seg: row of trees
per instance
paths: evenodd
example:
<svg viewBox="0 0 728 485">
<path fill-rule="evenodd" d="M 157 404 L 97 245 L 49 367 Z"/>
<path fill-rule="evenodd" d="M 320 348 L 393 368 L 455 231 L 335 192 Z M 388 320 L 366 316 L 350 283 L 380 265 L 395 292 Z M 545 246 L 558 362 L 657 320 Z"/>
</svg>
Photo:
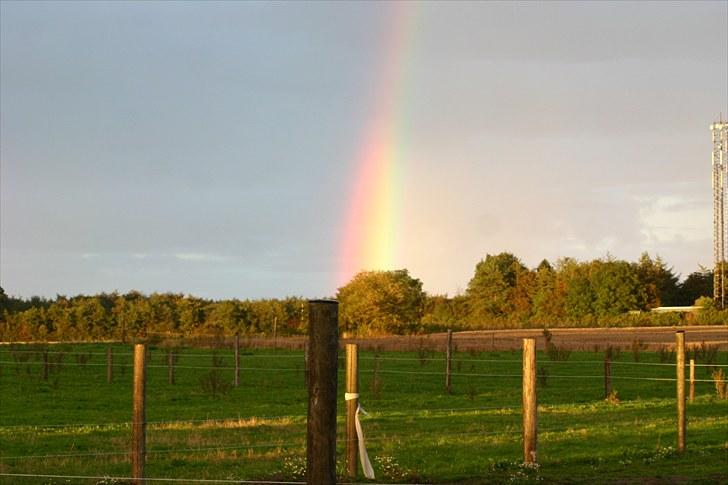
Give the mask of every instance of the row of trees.
<svg viewBox="0 0 728 485">
<path fill-rule="evenodd" d="M 510 252 L 487 256 L 479 262 L 464 294 L 453 296 L 425 294 L 421 282 L 405 270 L 361 272 L 338 291 L 342 331 L 360 334 L 399 334 L 431 331 L 446 328 L 488 328 L 524 326 L 545 326 L 669 324 L 698 322 L 723 323 L 728 315 L 711 307 L 712 272 L 704 269 L 691 274 L 682 282 L 662 260 L 644 253 L 636 263 L 609 257 L 583 262 L 566 257 L 553 264 L 545 260 L 531 270 Z M 8 297 L 0 288 L 0 340 L 118 338 L 146 336 L 150 333 L 272 335 L 275 330 L 280 336 L 305 333 L 308 318 L 306 300 L 299 298 L 248 301 L 234 300 L 213 301 L 177 294 L 110 293 L 91 296 L 57 297 L 52 301 L 35 297 L 28 300 Z M 697 314 L 655 315 L 647 311 L 658 306 L 691 305 L 700 297 L 707 308 Z"/>
<path fill-rule="evenodd" d="M 693 305 L 696 300 L 712 295 L 713 276 L 711 271 L 703 270 L 690 274 L 681 284 L 677 275 L 658 257 L 653 259 L 645 252 L 637 262 L 629 262 L 608 257 L 585 262 L 564 258 L 553 264 L 545 260 L 531 270 L 509 252 L 495 255 L 488 255 L 478 263 L 465 293 L 451 298 L 445 295 L 424 295 L 420 281 L 412 277 L 405 271 L 361 273 L 339 291 L 345 329 L 363 333 L 401 333 L 405 331 L 421 331 L 430 328 L 484 328 L 530 326 L 631 325 L 665 323 L 690 323 L 691 319 L 704 322 L 719 320 L 724 316 L 710 308 L 701 315 L 662 315 L 643 313 L 657 307 Z M 708 297 L 702 304 L 711 306 L 712 302 Z"/>
<path fill-rule="evenodd" d="M 53 300 L 35 298 L 24 300 L 6 297 L 0 288 L 0 314 L 4 315 L 0 323 L 0 341 L 20 341 L 52 339 L 63 340 L 106 339 L 126 340 L 133 337 L 147 337 L 153 334 L 194 335 L 271 335 L 275 332 L 280 335 L 300 334 L 306 330 L 307 310 L 306 300 L 295 298 L 249 301 L 234 300 L 212 301 L 179 294 L 152 294 L 147 296 L 135 291 L 126 294 L 106 293 L 93 296 L 57 297 Z"/>
</svg>

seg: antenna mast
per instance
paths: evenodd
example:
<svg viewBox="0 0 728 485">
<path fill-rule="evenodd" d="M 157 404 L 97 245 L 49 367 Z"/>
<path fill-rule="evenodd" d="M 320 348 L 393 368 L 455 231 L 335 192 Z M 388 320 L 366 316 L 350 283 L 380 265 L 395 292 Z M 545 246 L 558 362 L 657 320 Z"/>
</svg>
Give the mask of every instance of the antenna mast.
<svg viewBox="0 0 728 485">
<path fill-rule="evenodd" d="M 714 302 L 718 308 L 726 308 L 726 227 L 725 223 L 726 215 L 726 191 L 728 183 L 728 122 L 724 122 L 721 115 L 719 121 L 710 125 L 712 136 L 712 177 L 713 199 L 713 242 L 714 264 Z"/>
</svg>

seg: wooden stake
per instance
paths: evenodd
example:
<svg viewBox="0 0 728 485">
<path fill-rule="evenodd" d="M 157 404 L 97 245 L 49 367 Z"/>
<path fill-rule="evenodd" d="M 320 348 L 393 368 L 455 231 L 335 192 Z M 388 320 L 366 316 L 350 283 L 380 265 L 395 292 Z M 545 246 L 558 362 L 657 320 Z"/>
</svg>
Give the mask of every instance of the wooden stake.
<svg viewBox="0 0 728 485">
<path fill-rule="evenodd" d="M 146 376 L 146 349 L 144 344 L 135 344 L 134 349 L 133 401 L 132 434 L 132 477 L 134 485 L 144 485 L 145 448 L 145 398 Z"/>
<path fill-rule="evenodd" d="M 309 370 L 307 434 L 307 485 L 334 485 L 336 481 L 336 421 L 338 354 L 338 302 L 330 300 L 315 300 L 309 302 Z"/>
<path fill-rule="evenodd" d="M 113 351 L 111 346 L 110 345 L 107 349 L 106 355 L 107 359 L 107 383 L 112 383 L 113 379 Z"/>
<path fill-rule="evenodd" d="M 234 353 L 235 355 L 235 365 L 234 386 L 239 388 L 240 382 L 240 339 L 238 334 L 236 334 L 235 339 Z"/>
<path fill-rule="evenodd" d="M 46 381 L 48 380 L 49 372 L 48 351 L 46 348 L 43 352 L 43 380 Z"/>
<path fill-rule="evenodd" d="M 537 405 L 536 382 L 536 366 L 535 339 L 531 338 L 523 339 L 523 447 L 524 463 L 536 463 L 537 459 Z"/>
<path fill-rule="evenodd" d="M 695 395 L 695 360 L 690 358 L 689 365 L 690 363 L 689 372 L 690 385 L 689 390 L 689 403 L 693 403 Z"/>
<path fill-rule="evenodd" d="M 610 395 L 612 390 L 611 383 L 611 361 L 610 357 L 608 353 L 606 353 L 604 363 L 604 385 L 605 399 L 608 399 Z"/>
<path fill-rule="evenodd" d="M 451 393 L 452 391 L 451 377 L 452 371 L 452 330 L 448 329 L 447 333 L 446 356 L 446 371 L 445 388 L 447 393 Z"/>
<path fill-rule="evenodd" d="M 358 442 L 355 423 L 357 406 L 359 402 L 358 398 L 346 400 L 346 408 L 347 412 L 346 421 L 346 452 L 347 474 L 349 478 L 355 478 L 357 474 L 358 464 L 357 460 Z M 358 344 L 346 344 L 346 394 L 359 394 L 358 348 Z"/>
<path fill-rule="evenodd" d="M 168 349 L 167 357 L 168 371 L 168 382 L 171 386 L 175 384 L 175 367 L 174 369 L 175 361 L 175 355 L 173 349 Z"/>
<path fill-rule="evenodd" d="M 685 407 L 685 335 L 684 331 L 676 331 L 676 373 L 677 387 L 676 391 L 677 405 L 677 448 L 680 453 L 685 451 L 686 424 Z"/>
<path fill-rule="evenodd" d="M 277 347 L 277 317 L 274 317 L 273 330 L 273 345 L 274 351 Z"/>
</svg>

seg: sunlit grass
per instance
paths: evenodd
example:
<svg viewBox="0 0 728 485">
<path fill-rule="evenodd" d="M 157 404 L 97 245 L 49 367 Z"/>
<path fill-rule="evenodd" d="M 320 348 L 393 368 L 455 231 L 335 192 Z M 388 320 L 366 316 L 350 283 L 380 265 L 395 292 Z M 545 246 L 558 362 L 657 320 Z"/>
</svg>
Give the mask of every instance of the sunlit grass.
<svg viewBox="0 0 728 485">
<path fill-rule="evenodd" d="M 548 482 L 592 483 L 611 480 L 636 484 L 644 478 L 717 483 L 728 480 L 728 401 L 717 400 L 712 382 L 698 382 L 696 402 L 688 404 L 688 451 L 683 455 L 676 454 L 675 381 L 627 380 L 619 377 L 674 378 L 675 367 L 644 365 L 659 362 L 656 354 L 643 352 L 638 366 L 627 352 L 614 361 L 612 385 L 621 398 L 615 405 L 604 401 L 602 353 L 574 352 L 566 362 L 553 362 L 539 353 L 539 364 L 547 369 L 546 385 L 539 388 L 539 467 L 521 467 L 520 353 L 516 352 L 455 353 L 452 395 L 444 391 L 444 355 L 432 352 L 425 358 L 415 352 L 379 353 L 375 373 L 375 353 L 361 352 L 361 404 L 370 414 L 361 418 L 378 481 L 491 483 Z M 164 349 L 153 350 L 148 370 L 147 421 L 147 476 L 222 479 L 299 479 L 300 465 L 305 456 L 307 392 L 304 383 L 302 353 L 250 350 L 241 363 L 244 368 L 269 370 L 241 370 L 241 386 L 215 398 L 204 392 L 199 380 L 211 367 L 211 352 L 198 349 L 181 351 L 174 386 L 168 383 Z M 103 345 L 83 346 L 92 356 L 85 366 L 69 358 L 44 382 L 38 355 L 16 362 L 7 349 L 0 349 L 0 472 L 103 476 L 129 476 L 131 434 L 131 348 L 115 346 L 114 382 L 107 384 Z M 339 469 L 343 470 L 344 402 L 340 399 L 338 414 Z M 224 379 L 232 380 L 232 352 L 222 350 Z M 55 483 L 46 479 L 0 478 L 0 483 Z M 707 368 L 700 367 L 697 378 L 709 380 Z M 728 364 L 728 354 L 720 353 L 719 364 Z M 374 394 L 375 375 L 379 386 Z M 344 389 L 340 371 L 340 391 Z"/>
</svg>

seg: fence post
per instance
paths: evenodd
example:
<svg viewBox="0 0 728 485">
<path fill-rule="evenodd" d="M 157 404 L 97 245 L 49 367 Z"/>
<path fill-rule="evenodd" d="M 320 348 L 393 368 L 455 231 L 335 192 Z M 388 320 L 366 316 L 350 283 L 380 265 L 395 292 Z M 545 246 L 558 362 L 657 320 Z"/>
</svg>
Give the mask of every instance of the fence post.
<svg viewBox="0 0 728 485">
<path fill-rule="evenodd" d="M 358 397 L 346 400 L 346 408 L 347 412 L 346 421 L 346 452 L 347 474 L 350 478 L 355 478 L 357 474 L 357 459 L 358 439 L 356 431 L 356 412 L 359 401 Z M 358 344 L 346 344 L 346 393 L 358 395 L 359 391 L 358 349 Z"/>
<path fill-rule="evenodd" d="M 686 420 L 685 411 L 685 335 L 684 331 L 676 331 L 676 375 L 677 387 L 676 392 L 677 396 L 677 448 L 680 453 L 685 451 Z"/>
<path fill-rule="evenodd" d="M 611 361 L 609 353 L 605 353 L 604 368 L 604 385 L 605 399 L 608 399 L 611 393 Z"/>
<path fill-rule="evenodd" d="M 537 459 L 537 405 L 536 382 L 536 363 L 535 342 L 535 338 L 525 338 L 523 341 L 523 411 L 523 451 L 525 463 L 536 463 Z"/>
<path fill-rule="evenodd" d="M 689 403 L 693 403 L 695 395 L 695 360 L 690 358 L 689 365 L 689 377 L 690 381 L 689 394 Z"/>
<path fill-rule="evenodd" d="M 235 335 L 234 351 L 235 363 L 235 367 L 234 386 L 239 388 L 240 366 L 240 351 L 239 334 Z"/>
<path fill-rule="evenodd" d="M 309 350 L 308 343 L 306 342 L 303 349 L 304 351 L 304 382 L 306 387 L 308 388 L 309 382 Z"/>
<path fill-rule="evenodd" d="M 308 332 L 309 352 L 309 372 L 307 434 L 307 465 L 306 480 L 309 485 L 331 485 L 336 483 L 336 421 L 338 354 L 338 302 L 331 300 L 311 300 L 309 304 L 309 328 Z"/>
<path fill-rule="evenodd" d="M 168 382 L 171 386 L 175 384 L 175 371 L 174 367 L 175 363 L 175 355 L 173 349 L 168 349 L 167 357 L 168 373 Z"/>
<path fill-rule="evenodd" d="M 43 352 L 43 380 L 46 381 L 48 380 L 49 372 L 48 349 L 45 349 Z"/>
<path fill-rule="evenodd" d="M 108 345 L 106 354 L 107 362 L 107 383 L 112 383 L 113 379 L 113 354 L 112 347 Z"/>
<path fill-rule="evenodd" d="M 445 388 L 447 393 L 451 393 L 452 391 L 451 377 L 452 369 L 452 330 L 448 329 L 447 333 L 446 354 L 446 371 Z"/>
<path fill-rule="evenodd" d="M 274 350 L 277 349 L 277 317 L 274 317 L 273 332 L 273 348 Z"/>
<path fill-rule="evenodd" d="M 132 434 L 132 477 L 134 485 L 144 485 L 145 448 L 145 401 L 146 367 L 146 349 L 144 344 L 135 344 L 134 349 L 133 401 Z"/>
</svg>

